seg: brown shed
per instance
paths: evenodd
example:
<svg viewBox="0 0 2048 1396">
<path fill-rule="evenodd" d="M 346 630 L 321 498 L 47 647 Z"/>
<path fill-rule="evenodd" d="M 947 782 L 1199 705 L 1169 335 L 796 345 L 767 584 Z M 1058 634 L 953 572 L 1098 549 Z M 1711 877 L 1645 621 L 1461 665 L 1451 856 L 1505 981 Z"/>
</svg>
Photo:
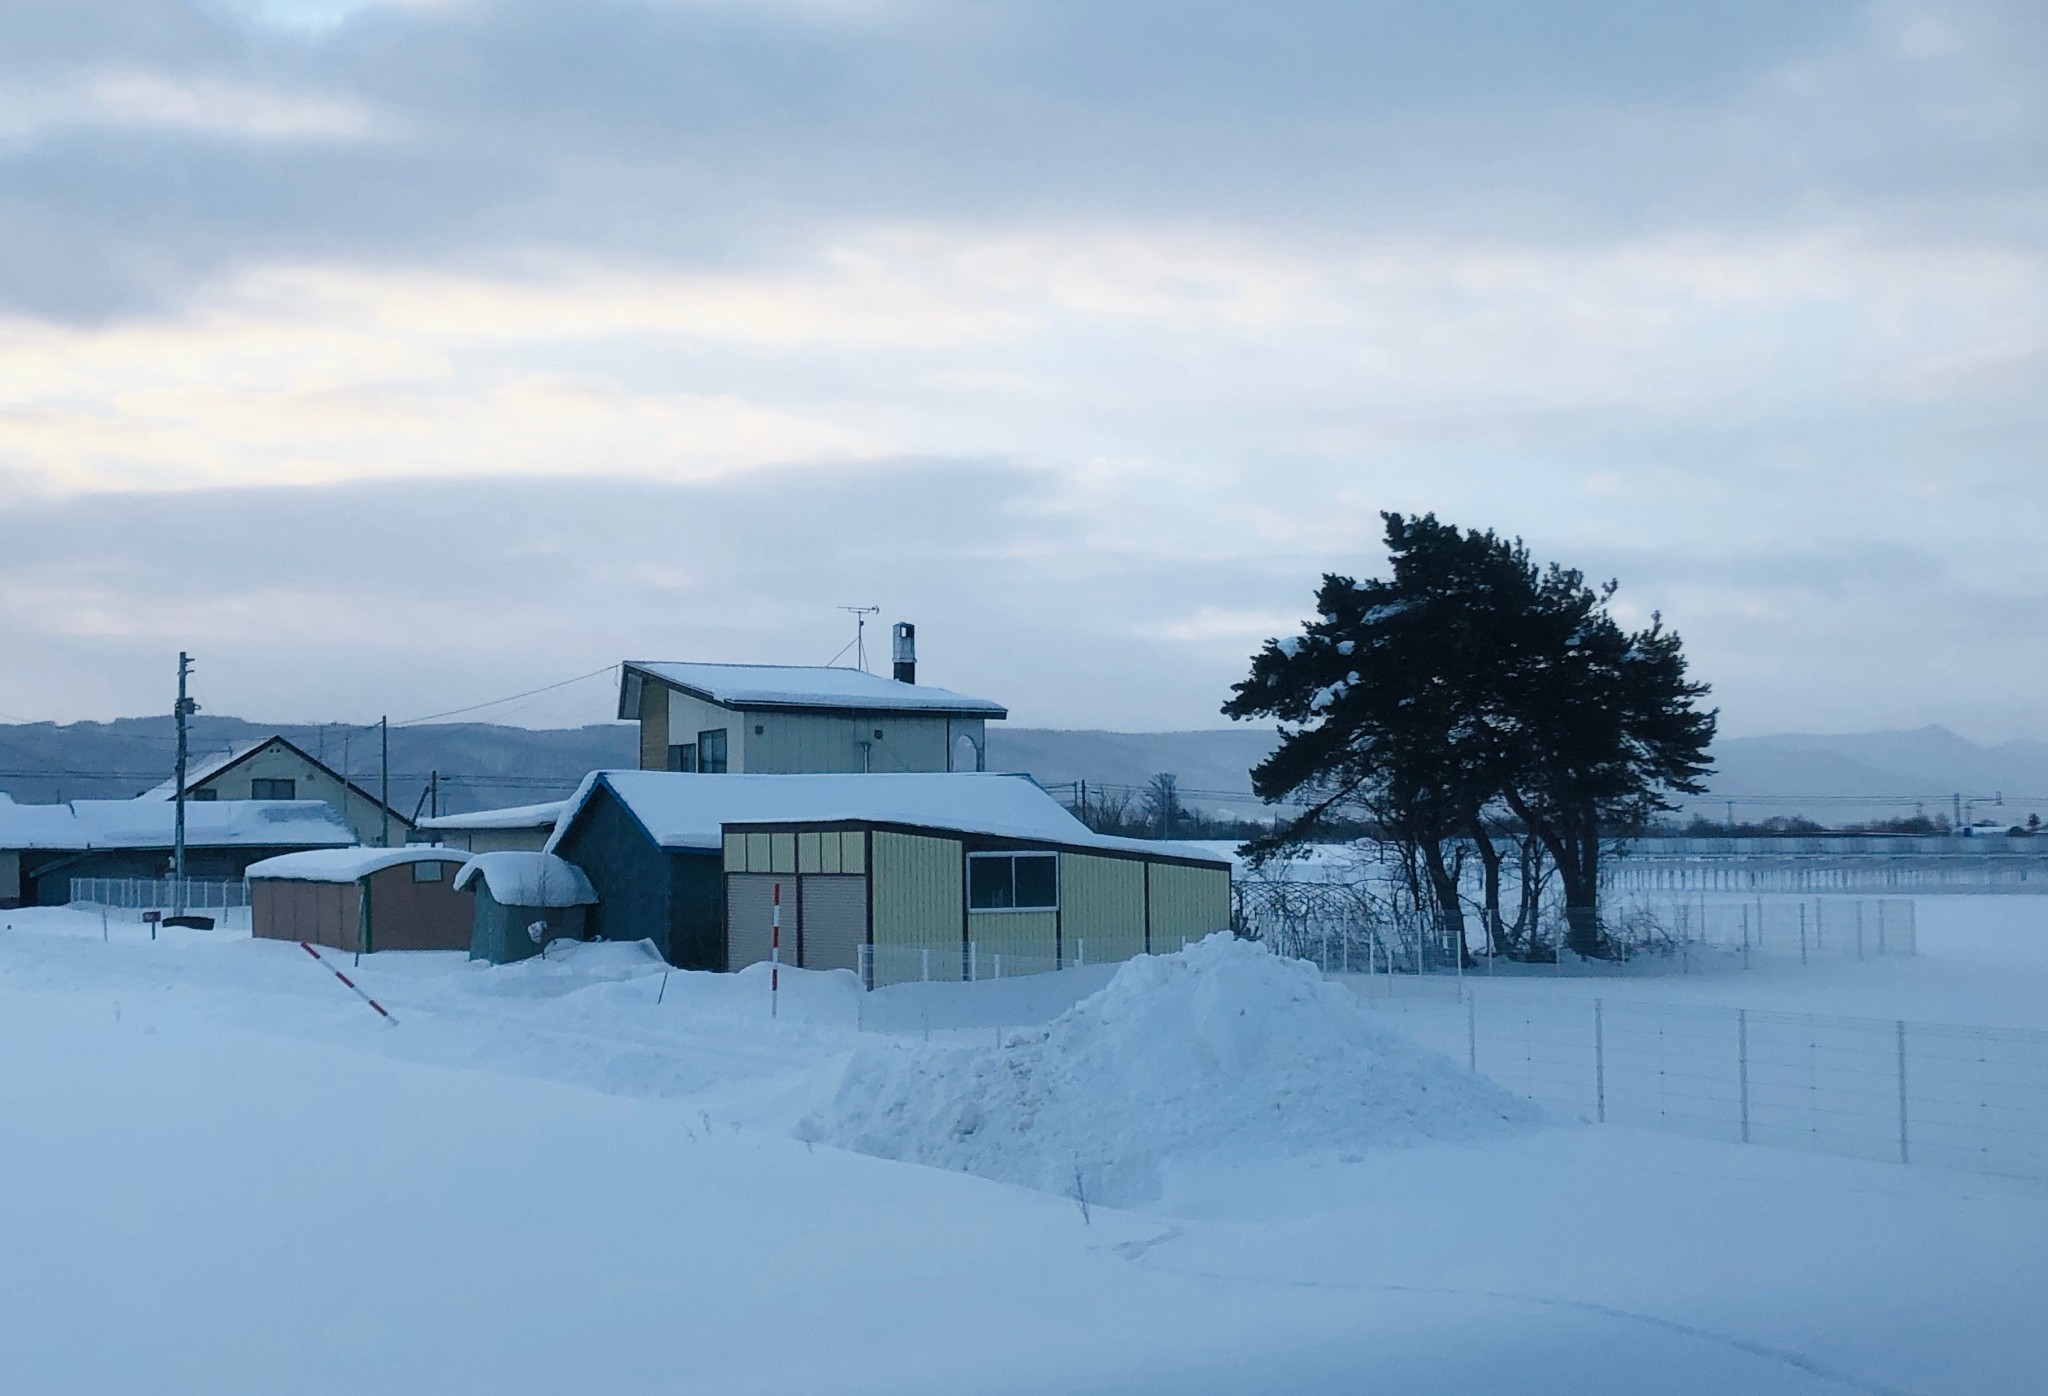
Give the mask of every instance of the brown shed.
<svg viewBox="0 0 2048 1396">
<path fill-rule="evenodd" d="M 253 934 L 258 937 L 308 942 L 351 952 L 390 950 L 468 950 L 474 915 L 474 894 L 453 884 L 463 857 L 443 848 L 416 845 L 399 848 L 352 847 L 287 855 L 258 863 L 248 868 Z"/>
</svg>

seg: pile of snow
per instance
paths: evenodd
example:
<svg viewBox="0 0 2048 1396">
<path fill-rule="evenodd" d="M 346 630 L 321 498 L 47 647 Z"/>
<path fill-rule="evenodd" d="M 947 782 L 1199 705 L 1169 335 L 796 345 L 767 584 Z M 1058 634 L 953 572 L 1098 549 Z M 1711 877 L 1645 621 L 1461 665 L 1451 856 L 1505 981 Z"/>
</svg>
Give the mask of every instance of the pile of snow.
<svg viewBox="0 0 2048 1396">
<path fill-rule="evenodd" d="M 833 1098 L 798 1123 L 798 1136 L 887 1158 L 950 1168 L 1116 1206 L 1158 1196 L 1162 1164 L 1175 1157 L 1284 1155 L 1481 1139 L 1530 1126 L 1541 1118 L 1536 1107 L 1457 1067 L 1448 1058 L 1378 1029 L 1357 997 L 1303 962 L 1279 958 L 1259 945 L 1218 934 L 1173 955 L 1140 957 L 1121 967 L 1107 986 L 1042 1027 L 981 1048 L 908 1044 L 861 1048 L 851 1055 Z"/>
</svg>

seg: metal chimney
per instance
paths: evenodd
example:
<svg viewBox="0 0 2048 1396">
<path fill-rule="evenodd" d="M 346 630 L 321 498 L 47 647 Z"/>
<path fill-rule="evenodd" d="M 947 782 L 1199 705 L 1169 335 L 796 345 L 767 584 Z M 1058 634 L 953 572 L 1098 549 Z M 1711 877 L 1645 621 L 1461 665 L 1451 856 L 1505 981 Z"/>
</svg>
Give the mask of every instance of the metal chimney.
<svg viewBox="0 0 2048 1396">
<path fill-rule="evenodd" d="M 898 622 L 892 627 L 893 643 L 893 675 L 895 680 L 907 684 L 915 684 L 916 678 L 915 625 L 907 622 Z"/>
</svg>

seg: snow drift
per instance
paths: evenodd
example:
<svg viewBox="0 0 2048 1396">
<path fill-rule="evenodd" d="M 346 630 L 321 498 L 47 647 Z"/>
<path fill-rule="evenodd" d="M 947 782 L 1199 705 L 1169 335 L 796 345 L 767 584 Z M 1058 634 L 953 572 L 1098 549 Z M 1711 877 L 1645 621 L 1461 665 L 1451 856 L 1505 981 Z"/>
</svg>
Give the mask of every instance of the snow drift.
<svg viewBox="0 0 2048 1396">
<path fill-rule="evenodd" d="M 1139 957 L 1120 968 L 1108 985 L 1040 1028 L 1008 1035 L 1000 1047 L 942 1047 L 919 1043 L 861 1047 L 853 1053 L 830 1100 L 797 1123 L 797 1136 L 886 1158 L 950 1168 L 1113 1205 L 1144 1201 L 1159 1195 L 1162 1163 L 1176 1156 L 1206 1154 L 1272 1155 L 1473 1140 L 1528 1127 L 1542 1117 L 1535 1107 L 1456 1067 L 1448 1058 L 1378 1029 L 1354 994 L 1322 979 L 1312 965 L 1275 956 L 1259 945 L 1218 934 L 1173 955 Z"/>
</svg>

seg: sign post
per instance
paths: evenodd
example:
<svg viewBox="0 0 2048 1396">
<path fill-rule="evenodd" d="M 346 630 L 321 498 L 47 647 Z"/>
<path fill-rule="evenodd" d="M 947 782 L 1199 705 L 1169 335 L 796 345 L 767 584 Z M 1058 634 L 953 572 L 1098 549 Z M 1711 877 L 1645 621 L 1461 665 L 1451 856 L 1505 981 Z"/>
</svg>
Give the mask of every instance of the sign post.
<svg viewBox="0 0 2048 1396">
<path fill-rule="evenodd" d="M 778 1016 L 780 948 L 780 905 L 781 883 L 776 881 L 772 889 L 771 916 L 771 1019 Z"/>
</svg>

